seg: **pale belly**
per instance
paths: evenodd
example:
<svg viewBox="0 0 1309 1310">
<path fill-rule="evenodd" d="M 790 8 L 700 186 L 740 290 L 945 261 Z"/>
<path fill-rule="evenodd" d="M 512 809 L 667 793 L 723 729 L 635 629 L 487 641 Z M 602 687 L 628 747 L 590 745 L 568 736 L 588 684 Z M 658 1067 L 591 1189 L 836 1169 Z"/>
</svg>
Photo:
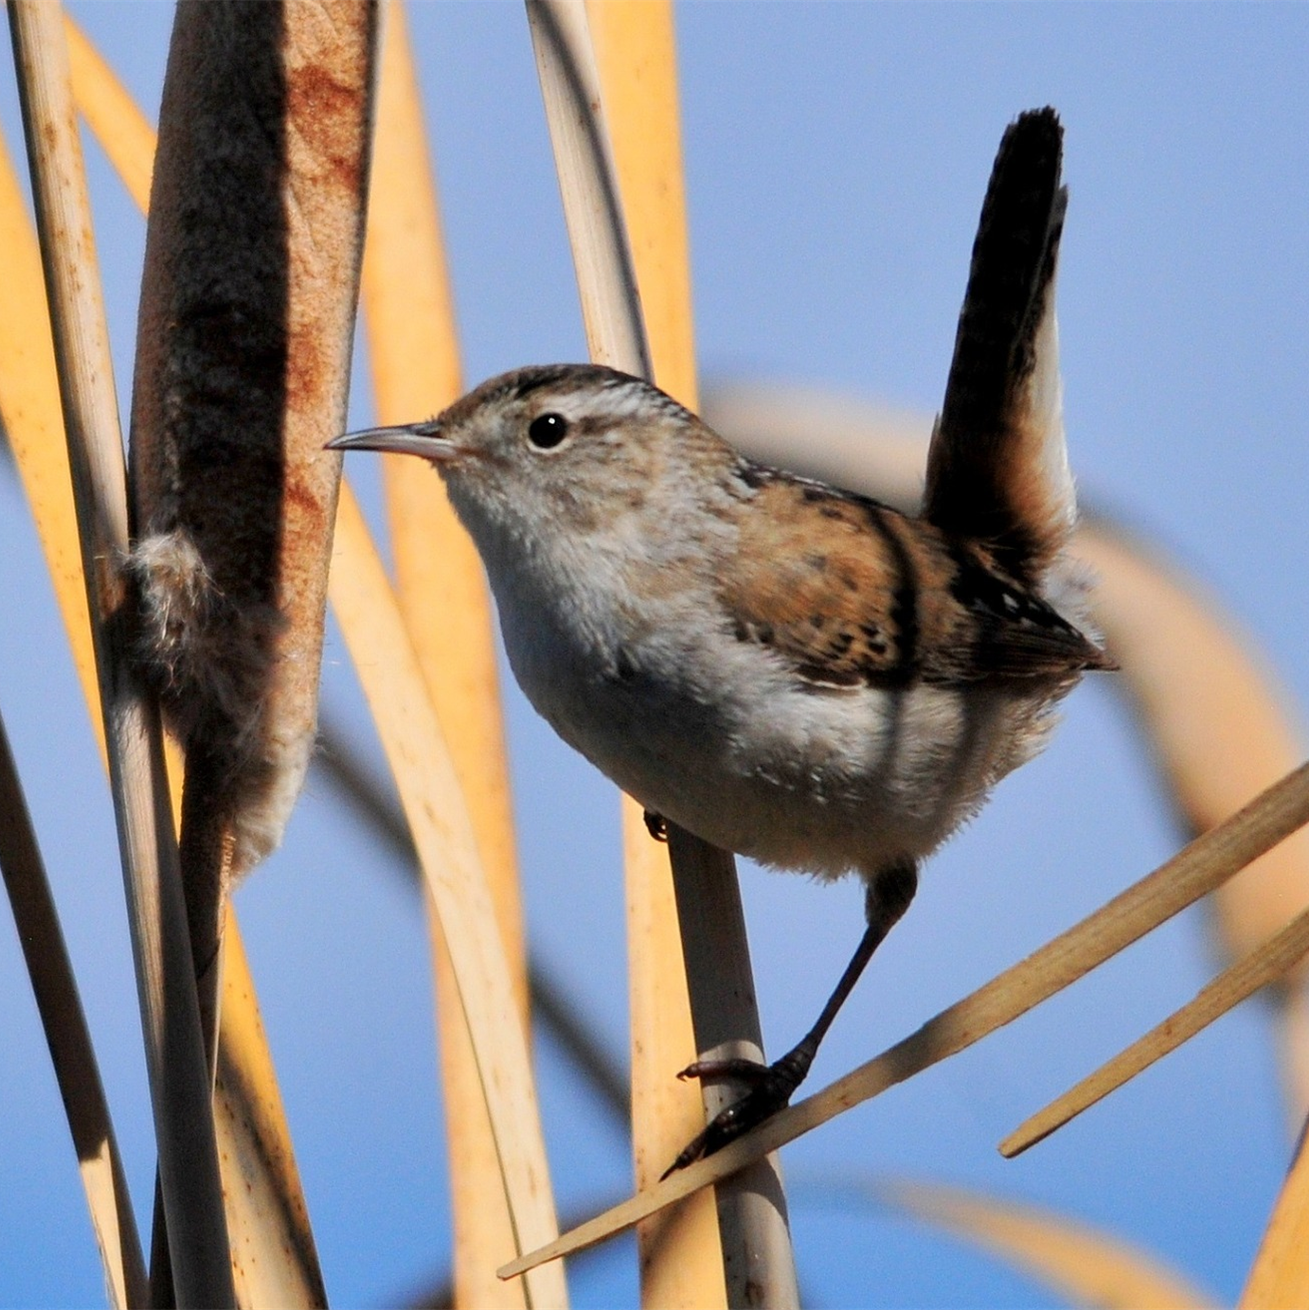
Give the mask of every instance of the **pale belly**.
<svg viewBox="0 0 1309 1310">
<path fill-rule="evenodd" d="M 966 688 L 917 685 L 901 689 L 809 690 L 797 684 L 768 652 L 738 643 L 674 650 L 665 636 L 627 647 L 621 660 L 597 658 L 539 624 L 517 630 L 504 625 L 512 667 L 529 700 L 563 738 L 642 805 L 713 844 L 774 866 L 833 877 L 855 870 L 870 876 L 895 861 L 922 858 L 977 810 L 993 783 L 1037 751 L 1049 729 L 1048 707 L 1068 687 L 1030 682 Z"/>
</svg>

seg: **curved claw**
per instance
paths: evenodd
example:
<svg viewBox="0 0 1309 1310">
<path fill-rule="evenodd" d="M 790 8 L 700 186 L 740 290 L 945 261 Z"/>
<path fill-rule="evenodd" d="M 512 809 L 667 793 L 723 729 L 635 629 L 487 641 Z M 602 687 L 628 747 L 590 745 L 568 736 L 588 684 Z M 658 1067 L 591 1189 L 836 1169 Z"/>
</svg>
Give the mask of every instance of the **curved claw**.
<svg viewBox="0 0 1309 1310">
<path fill-rule="evenodd" d="M 773 1072 L 773 1067 L 749 1059 L 735 1058 L 718 1060 L 696 1061 L 677 1073 L 678 1080 L 722 1081 L 729 1080 L 742 1082 L 751 1088 L 761 1085 Z"/>
<path fill-rule="evenodd" d="M 743 1097 L 725 1108 L 687 1145 L 661 1177 L 660 1181 L 697 1160 L 711 1155 L 765 1121 L 786 1106 L 807 1072 L 812 1053 L 795 1050 L 770 1066 L 747 1060 L 697 1061 L 679 1074 L 680 1078 L 735 1078 L 753 1085 Z"/>
</svg>

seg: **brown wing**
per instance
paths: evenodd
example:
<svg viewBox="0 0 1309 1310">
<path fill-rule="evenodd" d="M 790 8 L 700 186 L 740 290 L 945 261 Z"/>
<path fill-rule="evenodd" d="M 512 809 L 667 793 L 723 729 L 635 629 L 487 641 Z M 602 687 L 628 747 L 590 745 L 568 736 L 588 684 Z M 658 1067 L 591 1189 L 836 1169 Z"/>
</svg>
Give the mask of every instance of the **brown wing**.
<svg viewBox="0 0 1309 1310">
<path fill-rule="evenodd" d="M 1032 586 L 1064 544 L 1075 514 L 1074 490 L 1067 469 L 1061 409 L 1053 285 L 1067 196 L 1060 182 L 1062 130 L 1055 112 L 1048 108 L 1023 114 L 1004 132 L 983 206 L 943 405 L 929 453 L 923 516 L 951 535 L 987 543 L 1004 569 Z"/>
<path fill-rule="evenodd" d="M 737 638 L 771 648 L 792 663 L 799 678 L 828 687 L 853 687 L 878 681 L 905 682 L 912 678 L 917 659 L 917 602 L 905 584 L 909 573 L 897 535 L 885 527 L 882 506 L 819 486 L 779 476 L 761 486 L 741 521 L 740 548 L 720 582 L 725 608 L 735 617 Z"/>
<path fill-rule="evenodd" d="M 1105 663 L 1099 650 L 1051 607 L 997 570 L 990 559 L 971 547 L 953 544 L 934 527 L 854 494 L 778 474 L 756 479 L 758 489 L 741 518 L 740 546 L 719 579 L 723 604 L 733 620 L 736 639 L 768 647 L 791 664 L 798 679 L 815 687 L 902 686 L 912 682 L 961 683 L 990 677 L 1057 676 Z"/>
</svg>

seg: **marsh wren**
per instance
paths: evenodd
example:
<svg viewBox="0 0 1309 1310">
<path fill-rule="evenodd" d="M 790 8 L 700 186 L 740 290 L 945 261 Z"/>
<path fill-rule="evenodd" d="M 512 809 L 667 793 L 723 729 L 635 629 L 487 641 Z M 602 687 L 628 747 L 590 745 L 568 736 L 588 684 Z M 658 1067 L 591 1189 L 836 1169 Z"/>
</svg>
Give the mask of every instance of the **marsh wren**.
<svg viewBox="0 0 1309 1310">
<path fill-rule="evenodd" d="M 529 700 L 567 742 L 648 809 L 654 833 L 663 818 L 714 844 L 770 865 L 835 878 L 854 871 L 866 880 L 866 932 L 814 1029 L 774 1065 L 701 1061 L 684 1075 L 743 1077 L 751 1089 L 686 1149 L 672 1168 L 715 1150 L 786 1103 L 807 1072 L 819 1043 L 876 947 L 912 901 L 919 863 L 980 806 L 993 785 L 1044 745 L 1055 705 L 1084 670 L 1111 667 L 1100 649 L 1076 627 L 1075 593 L 1060 555 L 1076 515 L 1064 446 L 1053 298 L 1056 258 L 1067 196 L 1059 181 L 1062 131 L 1053 109 L 1024 113 L 1004 134 L 984 204 L 943 407 L 931 443 L 922 516 L 746 459 L 676 401 L 642 380 L 596 365 L 529 366 L 489 380 L 432 420 L 338 437 L 332 447 L 413 453 L 435 464 L 488 572 L 512 669 Z"/>
</svg>

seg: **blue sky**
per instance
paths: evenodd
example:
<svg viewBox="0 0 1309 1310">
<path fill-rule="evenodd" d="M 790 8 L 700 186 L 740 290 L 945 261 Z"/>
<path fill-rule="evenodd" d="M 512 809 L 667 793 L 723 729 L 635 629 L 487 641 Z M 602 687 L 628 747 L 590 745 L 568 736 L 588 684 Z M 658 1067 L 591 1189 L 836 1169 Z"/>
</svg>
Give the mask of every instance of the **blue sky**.
<svg viewBox="0 0 1309 1310">
<path fill-rule="evenodd" d="M 1309 7 L 1270 5 L 699 3 L 677 7 L 698 346 L 704 379 L 794 379 L 929 412 L 940 402 L 980 199 L 1002 128 L 1022 108 L 1053 103 L 1066 123 L 1067 218 L 1059 297 L 1070 457 L 1084 493 L 1151 535 L 1216 590 L 1302 704 L 1309 690 L 1309 614 L 1299 580 L 1309 547 L 1304 416 L 1309 409 L 1309 187 L 1304 70 Z M 1009 1164 L 993 1147 L 1026 1114 L 1192 995 L 1211 965 L 1202 916 L 1193 912 L 1011 1029 L 800 1143 L 785 1156 L 800 1272 L 812 1305 L 1040 1306 L 1050 1295 L 995 1263 L 852 1198 L 851 1184 L 891 1173 L 951 1181 L 1053 1206 L 1141 1243 L 1229 1301 L 1238 1293 L 1285 1164 L 1287 1143 L 1265 1013 L 1249 1005 L 1049 1142 Z M 334 1305 L 393 1305 L 442 1268 L 448 1214 L 423 929 L 417 898 L 313 780 L 280 850 L 237 896 Z M 1002 785 L 989 808 L 927 867 L 916 905 L 883 949 L 828 1040 L 813 1077 L 824 1082 L 866 1058 L 1153 867 L 1176 844 L 1168 810 L 1124 704 L 1102 678 L 1073 695 L 1052 749 Z M 585 346 L 522 6 L 489 1 L 412 6 L 470 384 L 511 365 L 581 358 Z M 0 699 L 58 894 L 141 1212 L 146 1214 L 154 1160 L 111 813 L 26 511 L 9 480 L 0 479 L 0 586 L 10 621 L 0 628 Z M 509 709 L 529 931 L 536 949 L 617 1055 L 627 1042 L 617 812 L 611 788 L 558 743 L 512 690 Z M 8 915 L 0 920 L 0 1305 L 97 1304 L 100 1275 L 65 1127 Z M 745 868 L 743 882 L 766 1038 L 779 1051 L 806 1027 L 861 930 L 859 887 L 826 888 Z M 562 1209 L 588 1208 L 629 1185 L 625 1141 L 541 1040 L 544 1110 Z M 94 148 L 89 156 L 121 396 L 127 396 L 144 226 Z M 157 106 L 171 10 L 166 4 L 97 0 L 71 7 L 151 115 Z M 635 1303 L 631 1250 L 619 1246 L 573 1273 L 577 1305 Z M 323 698 L 335 718 L 367 731 L 342 643 L 329 633 Z M 0 73 L 0 117 L 11 152 L 20 142 L 11 73 Z M 353 417 L 368 421 L 367 377 L 358 376 Z M 350 471 L 373 495 L 365 460 Z"/>
</svg>

